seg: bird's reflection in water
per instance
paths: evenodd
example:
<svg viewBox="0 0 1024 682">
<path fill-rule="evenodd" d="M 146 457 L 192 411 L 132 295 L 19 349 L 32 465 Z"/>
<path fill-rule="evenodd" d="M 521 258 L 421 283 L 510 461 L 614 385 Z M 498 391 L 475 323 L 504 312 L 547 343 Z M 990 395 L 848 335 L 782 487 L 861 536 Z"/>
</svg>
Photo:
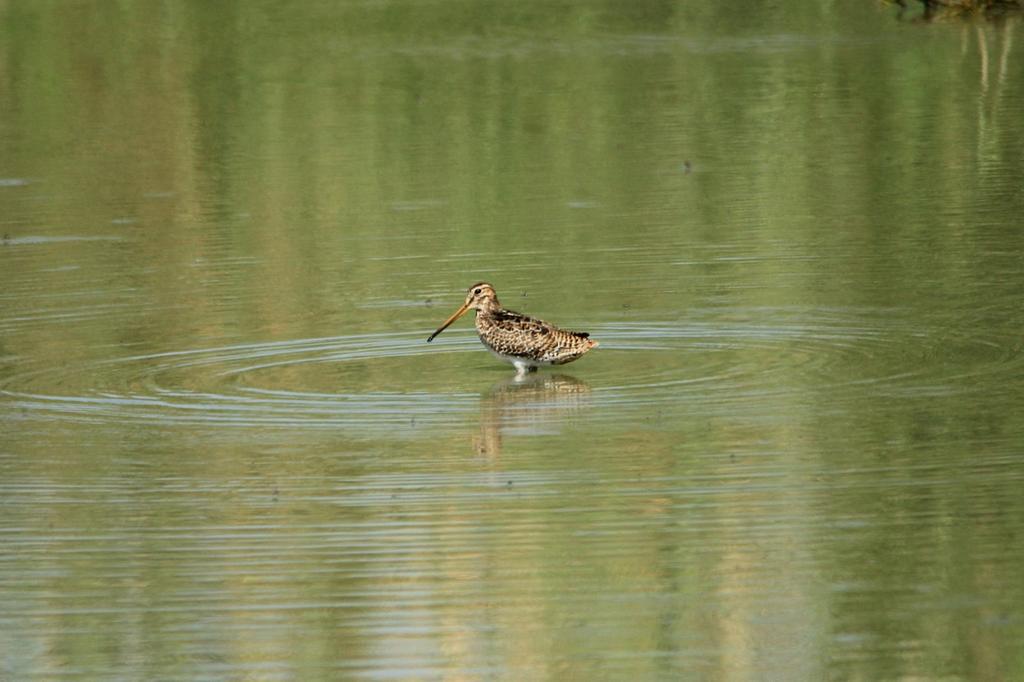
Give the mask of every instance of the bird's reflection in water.
<svg viewBox="0 0 1024 682">
<path fill-rule="evenodd" d="M 526 435 L 557 434 L 565 420 L 585 409 L 589 405 L 591 389 L 585 382 L 568 375 L 554 375 L 538 372 L 519 378 L 510 378 L 495 385 L 481 397 L 480 434 L 473 440 L 477 454 L 495 456 L 501 453 L 503 435 L 515 434 Z"/>
</svg>

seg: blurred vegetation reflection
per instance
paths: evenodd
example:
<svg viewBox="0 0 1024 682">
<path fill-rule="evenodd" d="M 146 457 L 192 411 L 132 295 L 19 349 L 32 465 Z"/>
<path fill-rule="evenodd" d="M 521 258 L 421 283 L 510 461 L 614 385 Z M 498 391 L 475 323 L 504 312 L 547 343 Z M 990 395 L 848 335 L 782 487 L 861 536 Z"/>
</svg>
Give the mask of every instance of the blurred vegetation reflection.
<svg viewBox="0 0 1024 682">
<path fill-rule="evenodd" d="M 514 679 L 1022 679 L 1019 643 L 1024 636 L 1022 408 L 1024 89 L 1021 19 L 1010 13 L 991 21 L 924 21 L 912 4 L 605 2 L 10 2 L 0 1 L 0 596 L 0 677 L 171 679 L 390 677 L 506 677 Z M 509 307 L 591 332 L 603 344 L 582 362 L 518 382 L 478 344 L 465 321 L 428 346 L 423 341 L 474 280 L 493 280 Z"/>
</svg>

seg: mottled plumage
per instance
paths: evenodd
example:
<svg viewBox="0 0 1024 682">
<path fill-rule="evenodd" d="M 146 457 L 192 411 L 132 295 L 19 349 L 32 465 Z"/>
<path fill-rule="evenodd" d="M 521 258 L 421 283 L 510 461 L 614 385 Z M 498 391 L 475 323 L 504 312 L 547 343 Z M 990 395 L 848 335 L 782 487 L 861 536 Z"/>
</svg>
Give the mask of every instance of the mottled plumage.
<svg viewBox="0 0 1024 682">
<path fill-rule="evenodd" d="M 571 362 L 599 344 L 589 338 L 589 333 L 562 330 L 544 321 L 516 312 L 504 309 L 499 302 L 492 286 L 485 282 L 480 282 L 469 288 L 465 303 L 436 331 L 428 339 L 428 343 L 469 309 L 476 310 L 475 326 L 481 340 L 488 349 L 502 359 L 515 365 L 519 374 L 535 370 L 538 365 L 559 365 Z"/>
</svg>

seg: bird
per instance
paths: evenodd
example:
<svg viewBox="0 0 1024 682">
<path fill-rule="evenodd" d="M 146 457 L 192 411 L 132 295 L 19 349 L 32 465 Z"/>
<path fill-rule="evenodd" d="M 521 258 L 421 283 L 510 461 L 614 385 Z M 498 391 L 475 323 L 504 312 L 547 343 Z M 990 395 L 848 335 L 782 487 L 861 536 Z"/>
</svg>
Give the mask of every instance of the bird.
<svg viewBox="0 0 1024 682">
<path fill-rule="evenodd" d="M 589 338 L 589 333 L 564 330 L 544 321 L 505 308 L 500 304 L 493 286 L 486 282 L 478 282 L 467 289 L 465 302 L 427 339 L 428 343 L 469 310 L 475 310 L 475 326 L 482 343 L 498 358 L 514 365 L 519 378 L 543 365 L 561 365 L 574 361 L 590 350 L 598 346 L 599 342 Z"/>
</svg>

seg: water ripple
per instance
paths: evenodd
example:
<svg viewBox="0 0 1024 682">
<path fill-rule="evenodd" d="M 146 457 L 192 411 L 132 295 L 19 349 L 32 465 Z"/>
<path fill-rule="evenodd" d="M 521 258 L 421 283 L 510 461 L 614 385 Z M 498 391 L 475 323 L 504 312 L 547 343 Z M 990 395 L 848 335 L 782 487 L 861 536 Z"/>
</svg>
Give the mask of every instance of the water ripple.
<svg viewBox="0 0 1024 682">
<path fill-rule="evenodd" d="M 0 406 L 10 419 L 49 419 L 201 425 L 351 428 L 399 436 L 426 426 L 460 422 L 479 411 L 482 399 L 507 406 L 517 401 L 549 405 L 586 395 L 587 404 L 614 408 L 621 412 L 675 404 L 726 405 L 811 393 L 814 400 L 822 391 L 867 390 L 881 396 L 948 395 L 972 391 L 978 377 L 1019 369 L 1022 355 L 1003 339 L 901 325 L 899 316 L 891 312 L 801 311 L 749 310 L 750 318 L 773 323 L 626 321 L 590 326 L 603 347 L 576 366 L 588 383 L 542 371 L 543 383 L 532 388 L 501 384 L 482 396 L 478 380 L 500 376 L 488 357 L 489 373 L 479 371 L 480 347 L 471 333 L 453 333 L 428 347 L 421 332 L 378 333 L 242 344 L 126 356 L 68 367 L 15 370 L 0 386 Z"/>
</svg>

